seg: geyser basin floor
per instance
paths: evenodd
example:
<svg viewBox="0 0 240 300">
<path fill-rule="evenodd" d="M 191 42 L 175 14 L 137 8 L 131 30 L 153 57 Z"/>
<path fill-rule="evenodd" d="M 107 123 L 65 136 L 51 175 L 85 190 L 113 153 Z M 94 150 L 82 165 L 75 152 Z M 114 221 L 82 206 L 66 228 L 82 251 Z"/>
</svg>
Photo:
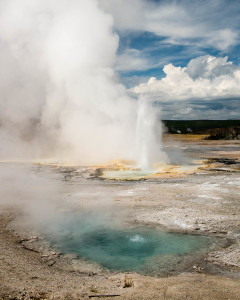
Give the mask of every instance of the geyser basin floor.
<svg viewBox="0 0 240 300">
<path fill-rule="evenodd" d="M 192 254 L 208 248 L 212 243 L 211 239 L 206 237 L 193 235 L 170 233 L 149 227 L 144 226 L 138 227 L 124 228 L 114 227 L 110 222 L 103 219 L 95 214 L 80 214 L 73 216 L 66 216 L 64 222 L 57 226 L 57 230 L 49 237 L 54 247 L 66 253 L 70 253 L 77 254 L 79 258 L 83 258 L 89 261 L 96 262 L 102 266 L 114 271 L 135 271 L 147 274 L 155 273 L 155 271 L 161 272 L 163 268 L 172 268 L 175 262 L 177 257 Z"/>
<path fill-rule="evenodd" d="M 188 176 L 163 179 L 139 181 L 117 181 L 99 180 L 90 176 L 92 169 L 87 172 L 78 168 L 39 164 L 35 165 L 23 165 L 35 176 L 41 176 L 50 182 L 46 185 L 30 184 L 31 175 L 26 178 L 13 164 L 0 164 L 4 169 L 2 174 L 9 169 L 18 174 L 17 181 L 13 183 L 7 171 L 5 184 L 1 184 L 3 192 L 1 200 L 11 201 L 10 196 L 18 196 L 15 203 L 23 204 L 19 200 L 20 193 L 12 193 L 19 186 L 23 192 L 24 201 L 28 195 L 30 205 L 39 194 L 41 201 L 36 213 L 42 222 L 46 223 L 45 218 L 50 209 L 41 210 L 43 200 L 54 201 L 65 210 L 77 211 L 83 207 L 93 207 L 100 206 L 107 201 L 112 203 L 112 208 L 118 217 L 120 208 L 130 210 L 129 220 L 136 220 L 140 223 L 164 226 L 170 230 L 183 230 L 189 233 L 195 232 L 216 237 L 226 238 L 234 243 L 230 246 L 220 247 L 217 251 L 213 251 L 211 246 L 207 251 L 205 259 L 197 261 L 189 261 L 188 268 L 182 269 L 181 274 L 177 276 L 151 277 L 134 273 L 130 275 L 133 279 L 134 287 L 123 289 L 124 275 L 99 270 L 96 265 L 62 255 L 57 256 L 53 250 L 42 248 L 41 234 L 38 241 L 34 242 L 31 238 L 36 233 L 28 230 L 21 232 L 20 227 L 23 223 L 22 217 L 16 209 L 16 205 L 12 206 L 10 212 L 14 212 L 19 219 L 15 224 L 9 224 L 10 218 L 9 211 L 0 207 L 0 298 L 20 299 L 24 298 L 67 299 L 89 299 L 89 295 L 93 295 L 93 288 L 100 294 L 120 294 L 119 299 L 131 300 L 162 299 L 234 299 L 239 300 L 240 290 L 240 263 L 239 259 L 240 243 L 240 224 L 239 220 L 240 210 L 240 172 L 231 172 L 231 168 L 237 168 L 236 164 L 227 166 L 230 170 L 226 171 L 223 162 L 213 166 Z M 183 152 L 197 158 L 222 158 L 237 159 L 240 163 L 240 150 L 239 141 L 213 141 L 195 140 L 186 134 L 186 141 L 180 141 L 185 148 Z M 62 189 L 57 193 L 51 193 L 52 199 L 49 188 L 45 194 L 41 193 L 57 179 Z M 6 228 L 16 229 L 17 236 Z M 23 176 L 25 185 L 20 183 Z M 10 186 L 7 194 L 5 186 Z M 27 215 L 27 224 L 31 221 Z M 178 140 L 184 136 L 177 135 Z M 179 265 L 177 260 L 174 266 Z M 200 266 L 202 271 L 197 271 Z"/>
<path fill-rule="evenodd" d="M 103 175 L 101 177 L 106 179 L 123 180 L 138 180 L 143 179 L 154 174 L 156 174 L 156 171 L 152 170 L 145 171 L 139 170 L 140 171 L 128 170 L 105 170 L 104 172 L 103 170 Z"/>
<path fill-rule="evenodd" d="M 144 170 L 139 169 L 135 166 L 127 163 L 123 164 L 109 164 L 108 166 L 100 167 L 95 170 L 95 177 L 109 180 L 130 181 L 153 179 L 168 177 L 170 176 L 175 177 L 179 177 L 189 175 L 197 171 L 199 168 L 202 169 L 206 160 L 202 159 L 189 159 L 182 164 L 177 163 L 171 164 L 172 163 L 166 164 L 156 164 L 148 169 L 142 169 Z"/>
</svg>

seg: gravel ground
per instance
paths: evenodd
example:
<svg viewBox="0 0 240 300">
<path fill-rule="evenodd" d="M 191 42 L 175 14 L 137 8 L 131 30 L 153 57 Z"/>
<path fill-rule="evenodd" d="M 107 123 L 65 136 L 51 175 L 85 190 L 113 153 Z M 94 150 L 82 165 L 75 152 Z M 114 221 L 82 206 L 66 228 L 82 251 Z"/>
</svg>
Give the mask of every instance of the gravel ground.
<svg viewBox="0 0 240 300">
<path fill-rule="evenodd" d="M 94 171 L 87 168 L 66 167 L 25 164 L 23 170 L 31 170 L 31 173 L 43 176 L 45 181 L 39 183 L 35 176 L 25 188 L 19 177 L 11 180 L 11 190 L 3 187 L 0 197 L 6 199 L 1 205 L 0 216 L 0 299 L 87 299 L 93 295 L 121 295 L 107 299 L 239 299 L 240 291 L 240 174 L 239 169 L 240 147 L 236 142 L 194 141 L 185 138 L 177 148 L 182 149 L 185 156 L 208 159 L 201 169 L 194 170 L 191 174 L 160 174 L 142 181 L 127 181 L 101 180 L 91 175 Z M 177 262 L 178 267 L 170 269 L 164 266 L 163 271 L 153 276 L 146 276 L 135 273 L 112 273 L 95 264 L 78 260 L 73 255 L 64 255 L 49 247 L 41 235 L 39 224 L 46 222 L 42 215 L 47 218 L 47 212 L 54 208 L 60 211 L 89 209 L 97 206 L 103 211 L 107 209 L 115 216 L 128 222 L 160 226 L 172 231 L 206 235 L 214 238 L 219 242 L 215 248 L 197 257 L 190 257 Z M 47 196 L 57 193 L 58 197 L 45 210 L 44 201 L 46 197 L 40 186 L 46 182 L 52 182 L 47 188 Z M 24 202 L 27 197 L 31 198 L 41 193 L 40 206 L 35 205 L 29 209 L 29 202 Z M 213 158 L 226 158 L 237 159 L 233 165 Z M 4 163 L 2 170 L 15 169 L 14 164 Z M 131 287 L 124 288 L 124 279 L 126 275 Z M 22 203 L 10 200 L 17 197 L 25 199 Z M 171 141 L 171 148 L 175 147 L 175 141 Z M 25 172 L 23 178 L 29 178 Z"/>
</svg>

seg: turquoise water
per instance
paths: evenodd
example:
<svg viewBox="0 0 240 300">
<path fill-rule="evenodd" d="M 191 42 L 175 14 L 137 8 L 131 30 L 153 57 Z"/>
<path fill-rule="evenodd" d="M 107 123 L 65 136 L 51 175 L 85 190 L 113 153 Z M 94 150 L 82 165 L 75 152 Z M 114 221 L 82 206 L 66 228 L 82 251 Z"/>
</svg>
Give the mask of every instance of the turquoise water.
<svg viewBox="0 0 240 300">
<path fill-rule="evenodd" d="M 169 233 L 154 228 L 150 228 L 146 226 L 142 227 L 121 228 L 118 226 L 113 226 L 111 222 L 96 215 L 86 214 L 88 215 L 79 215 L 65 219 L 54 231 L 49 237 L 53 245 L 65 253 L 72 253 L 77 254 L 79 258 L 83 258 L 89 261 L 96 262 L 102 266 L 115 271 L 136 271 L 143 272 L 162 260 L 171 257 L 189 254 L 211 246 L 211 240 L 207 237 L 192 235 Z"/>
</svg>

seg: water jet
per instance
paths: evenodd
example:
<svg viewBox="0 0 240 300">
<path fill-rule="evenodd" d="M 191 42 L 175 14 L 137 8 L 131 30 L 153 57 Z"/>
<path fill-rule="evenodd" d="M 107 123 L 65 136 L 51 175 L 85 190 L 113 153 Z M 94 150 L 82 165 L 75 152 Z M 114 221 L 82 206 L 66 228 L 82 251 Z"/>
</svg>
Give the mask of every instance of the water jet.
<svg viewBox="0 0 240 300">
<path fill-rule="evenodd" d="M 141 95 L 139 98 L 136 134 L 137 156 L 137 165 L 141 170 L 146 171 L 152 170 L 153 166 L 153 163 L 166 163 L 167 159 L 167 155 L 163 152 L 162 139 L 162 130 L 161 123 L 159 119 L 158 111 L 156 107 L 153 107 L 153 103 L 145 96 Z"/>
</svg>

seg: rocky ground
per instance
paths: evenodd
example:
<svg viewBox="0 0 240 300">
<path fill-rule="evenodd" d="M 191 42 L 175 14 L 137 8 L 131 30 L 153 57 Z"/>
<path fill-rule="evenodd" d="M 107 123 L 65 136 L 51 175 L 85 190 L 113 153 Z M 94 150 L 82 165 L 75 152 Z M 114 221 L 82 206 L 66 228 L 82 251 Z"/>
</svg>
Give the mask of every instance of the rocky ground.
<svg viewBox="0 0 240 300">
<path fill-rule="evenodd" d="M 58 197 L 58 209 L 65 210 L 69 205 L 73 209 L 81 209 L 98 205 L 106 207 L 110 205 L 116 215 L 123 215 L 127 221 L 163 227 L 173 231 L 207 235 L 212 237 L 217 241 L 215 247 L 209 249 L 207 253 L 177 261 L 170 268 L 164 265 L 163 271 L 151 276 L 146 276 L 135 273 L 112 273 L 95 264 L 78 260 L 73 256 L 63 254 L 47 247 L 40 234 L 35 232 L 35 228 L 22 226 L 26 219 L 18 206 L 5 203 L 1 205 L 0 227 L 0 299 L 90 299 L 102 299 L 96 296 L 106 296 L 113 295 L 107 299 L 239 299 L 240 291 L 240 173 L 240 147 L 237 141 L 204 141 L 194 137 L 178 137 L 172 140 L 167 137 L 169 148 L 176 149 L 183 158 L 190 156 L 195 159 L 201 158 L 204 162 L 201 167 L 189 172 L 172 172 L 171 169 L 139 181 L 132 181 L 100 180 L 101 172 L 93 176 L 94 170 L 52 166 L 34 165 L 33 171 L 46 174 L 46 178 L 57 178 L 61 183 L 59 195 L 67 195 L 67 201 Z M 33 220 L 37 222 L 37 213 Z"/>
</svg>

